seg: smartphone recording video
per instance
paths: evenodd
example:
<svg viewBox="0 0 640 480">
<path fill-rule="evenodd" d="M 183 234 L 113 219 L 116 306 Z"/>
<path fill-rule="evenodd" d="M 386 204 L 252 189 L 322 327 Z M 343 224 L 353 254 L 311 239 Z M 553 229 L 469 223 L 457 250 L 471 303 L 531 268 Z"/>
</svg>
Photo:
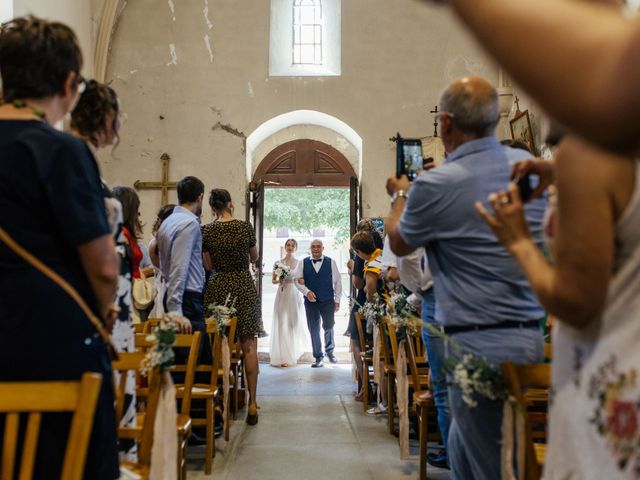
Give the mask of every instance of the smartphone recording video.
<svg viewBox="0 0 640 480">
<path fill-rule="evenodd" d="M 422 143 L 420 139 L 404 139 L 398 132 L 397 137 L 396 171 L 398 179 L 401 175 L 407 175 L 409 181 L 412 181 L 423 171 L 424 163 L 422 147 Z"/>
</svg>

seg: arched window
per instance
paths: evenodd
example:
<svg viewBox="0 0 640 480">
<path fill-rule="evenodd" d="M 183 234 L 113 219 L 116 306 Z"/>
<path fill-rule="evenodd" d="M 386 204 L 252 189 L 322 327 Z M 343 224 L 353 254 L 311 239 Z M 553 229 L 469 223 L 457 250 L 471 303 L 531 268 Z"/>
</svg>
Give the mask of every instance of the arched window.
<svg viewBox="0 0 640 480">
<path fill-rule="evenodd" d="M 321 0 L 293 0 L 293 35 L 292 64 L 296 65 L 323 65 L 323 60 L 322 54 L 323 46 L 323 24 Z"/>
</svg>

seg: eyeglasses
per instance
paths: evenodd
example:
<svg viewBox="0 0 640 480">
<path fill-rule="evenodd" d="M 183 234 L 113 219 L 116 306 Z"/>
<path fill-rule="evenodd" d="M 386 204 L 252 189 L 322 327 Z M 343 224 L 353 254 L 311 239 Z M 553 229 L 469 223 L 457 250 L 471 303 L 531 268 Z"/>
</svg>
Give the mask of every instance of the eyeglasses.
<svg viewBox="0 0 640 480">
<path fill-rule="evenodd" d="M 441 117 L 443 115 L 445 115 L 452 119 L 456 117 L 455 116 L 453 113 L 445 111 L 441 111 L 434 114 L 434 123 L 440 123 Z"/>
</svg>

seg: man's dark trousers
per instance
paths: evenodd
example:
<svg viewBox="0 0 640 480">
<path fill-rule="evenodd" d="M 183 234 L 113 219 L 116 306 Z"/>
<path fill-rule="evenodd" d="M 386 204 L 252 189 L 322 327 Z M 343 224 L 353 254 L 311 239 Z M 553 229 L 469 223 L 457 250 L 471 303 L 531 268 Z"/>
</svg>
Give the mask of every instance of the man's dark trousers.
<svg viewBox="0 0 640 480">
<path fill-rule="evenodd" d="M 325 352 L 327 356 L 332 355 L 335 347 L 333 329 L 335 322 L 334 315 L 335 317 L 335 304 L 333 300 L 311 302 L 305 298 L 304 302 L 308 327 L 310 334 L 312 343 L 313 355 L 317 361 L 323 358 L 321 338 L 320 337 L 320 320 L 322 317 L 322 327 L 324 331 L 324 336 Z"/>
<path fill-rule="evenodd" d="M 198 357 L 198 364 L 213 365 L 212 349 L 211 344 L 206 333 L 206 324 L 204 318 L 203 294 L 200 292 L 184 291 L 182 306 L 183 316 L 190 320 L 193 332 L 197 331 L 201 332 L 201 338 L 200 349 Z M 174 350 L 176 357 L 176 363 L 181 364 L 185 364 L 188 356 L 188 349 L 184 348 L 176 348 Z M 206 373 L 201 372 L 196 374 L 198 381 L 203 380 L 205 384 L 211 379 L 205 379 Z M 166 309 L 166 294 L 165 292 L 164 304 Z"/>
</svg>

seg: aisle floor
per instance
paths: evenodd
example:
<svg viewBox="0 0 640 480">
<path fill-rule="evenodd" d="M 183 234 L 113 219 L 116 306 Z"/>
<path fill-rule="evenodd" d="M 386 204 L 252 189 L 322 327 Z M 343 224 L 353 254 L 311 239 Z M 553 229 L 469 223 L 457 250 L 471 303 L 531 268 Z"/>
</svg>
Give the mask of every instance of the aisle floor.
<svg viewBox="0 0 640 480">
<path fill-rule="evenodd" d="M 310 479 L 389 480 L 418 478 L 418 442 L 411 440 L 410 460 L 400 461 L 398 439 L 387 433 L 386 416 L 373 417 L 365 415 L 361 403 L 354 401 L 354 385 L 351 379 L 351 364 L 328 365 L 320 369 L 312 369 L 308 363 L 286 368 L 277 368 L 261 363 L 258 396 L 260 415 L 258 425 L 250 427 L 243 421 L 247 410 L 242 410 L 231 426 L 229 443 L 216 439 L 216 454 L 212 476 L 205 476 L 202 470 L 204 447 L 189 447 L 189 479 L 254 480 L 303 480 Z M 447 471 L 428 467 L 428 479 L 443 480 L 450 478 Z"/>
</svg>

